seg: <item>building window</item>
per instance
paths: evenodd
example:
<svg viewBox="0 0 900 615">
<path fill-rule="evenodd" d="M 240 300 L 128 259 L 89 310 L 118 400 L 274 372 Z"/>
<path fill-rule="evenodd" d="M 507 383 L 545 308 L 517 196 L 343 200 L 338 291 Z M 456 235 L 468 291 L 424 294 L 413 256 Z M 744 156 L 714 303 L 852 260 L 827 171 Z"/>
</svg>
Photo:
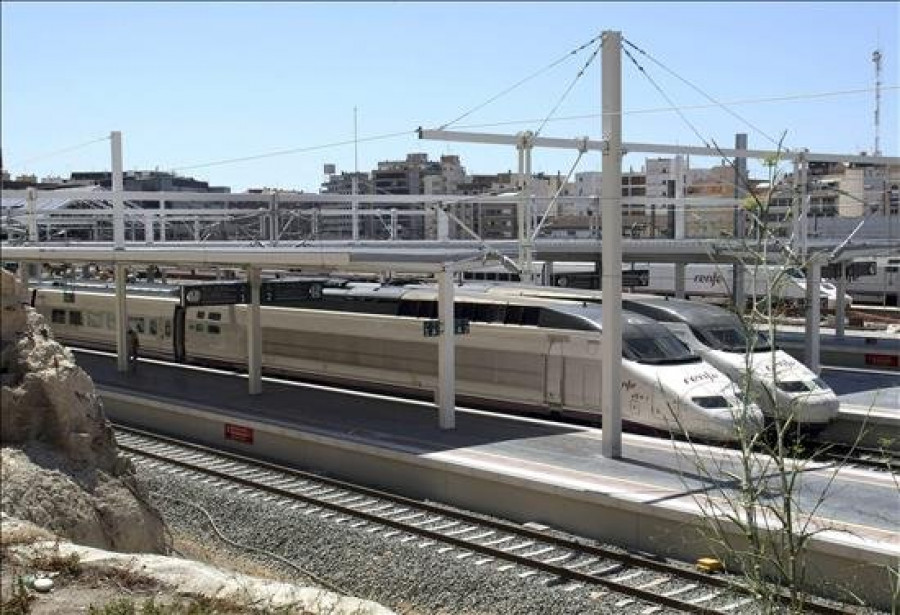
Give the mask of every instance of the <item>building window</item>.
<svg viewBox="0 0 900 615">
<path fill-rule="evenodd" d="M 51 312 L 51 322 L 57 324 L 66 324 L 66 311 L 61 309 L 53 309 Z"/>
<path fill-rule="evenodd" d="M 73 310 L 69 312 L 69 325 L 81 326 L 83 324 L 82 317 L 82 312 Z"/>
</svg>

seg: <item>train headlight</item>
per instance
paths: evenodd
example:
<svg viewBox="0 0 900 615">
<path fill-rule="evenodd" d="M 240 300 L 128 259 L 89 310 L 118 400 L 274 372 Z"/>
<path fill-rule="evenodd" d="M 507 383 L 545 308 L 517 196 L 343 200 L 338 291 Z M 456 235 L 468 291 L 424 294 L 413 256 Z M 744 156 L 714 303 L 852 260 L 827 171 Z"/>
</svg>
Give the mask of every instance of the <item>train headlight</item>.
<svg viewBox="0 0 900 615">
<path fill-rule="evenodd" d="M 690 400 L 695 404 L 703 408 L 707 408 L 711 409 L 716 408 L 729 408 L 730 405 L 727 399 L 723 396 L 702 396 L 698 397 L 694 397 Z"/>
</svg>

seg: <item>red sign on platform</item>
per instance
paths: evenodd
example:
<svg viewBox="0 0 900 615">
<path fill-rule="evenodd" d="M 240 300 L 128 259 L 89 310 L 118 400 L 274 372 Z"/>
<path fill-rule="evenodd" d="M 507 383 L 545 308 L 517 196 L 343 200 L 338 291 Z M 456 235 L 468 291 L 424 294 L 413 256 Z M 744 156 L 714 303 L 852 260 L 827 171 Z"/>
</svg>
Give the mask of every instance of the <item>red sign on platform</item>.
<svg viewBox="0 0 900 615">
<path fill-rule="evenodd" d="M 900 366 L 900 355 L 872 354 L 865 354 L 865 361 L 866 365 L 882 367 L 896 367 Z"/>
<path fill-rule="evenodd" d="M 249 444 L 253 444 L 254 433 L 253 429 L 249 427 L 227 423 L 224 424 L 224 433 L 225 439 Z"/>
</svg>

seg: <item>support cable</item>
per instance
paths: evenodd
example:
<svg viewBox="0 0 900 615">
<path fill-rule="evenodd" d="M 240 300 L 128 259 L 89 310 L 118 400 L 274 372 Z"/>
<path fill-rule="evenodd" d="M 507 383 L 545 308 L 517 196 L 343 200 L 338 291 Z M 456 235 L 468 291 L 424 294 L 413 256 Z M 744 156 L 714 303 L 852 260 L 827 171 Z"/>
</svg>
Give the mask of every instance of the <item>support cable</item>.
<svg viewBox="0 0 900 615">
<path fill-rule="evenodd" d="M 699 131 L 687 118 L 675 104 L 672 100 L 665 92 L 647 72 L 644 68 L 624 46 L 622 50 L 625 54 L 658 92 L 674 109 L 679 116 L 688 126 L 707 148 L 712 147 L 709 143 L 702 135 Z"/>
<path fill-rule="evenodd" d="M 566 90 L 563 93 L 555 105 L 544 119 L 534 133 L 534 138 L 539 135 L 547 123 L 554 115 L 578 81 L 584 74 L 596 57 L 602 48 L 604 42 L 602 39 L 580 70 L 573 79 Z"/>
<path fill-rule="evenodd" d="M 562 56 L 545 67 L 529 75 L 480 104 L 470 109 L 456 118 L 441 125 L 438 129 L 443 130 L 481 109 L 517 88 L 527 82 L 537 77 L 555 67 L 571 57 L 579 53 L 602 38 L 602 34 L 596 36 L 590 40 Z"/>
<path fill-rule="evenodd" d="M 584 148 L 579 148 L 578 156 L 569 171 L 564 181 L 559 186 L 556 192 L 547 207 L 541 219 L 535 229 L 531 237 L 532 243 L 536 239 L 541 229 L 550 213 L 555 207 L 559 197 L 563 189 L 567 184 L 572 174 L 577 167 L 581 160 L 587 150 Z"/>
<path fill-rule="evenodd" d="M 767 133 L 746 119 L 718 101 L 699 87 L 685 78 L 680 76 L 671 69 L 632 42 L 627 39 L 623 38 L 623 42 L 677 79 L 697 92 L 702 96 L 753 130 L 761 135 L 774 145 L 780 146 L 779 142 Z"/>
</svg>

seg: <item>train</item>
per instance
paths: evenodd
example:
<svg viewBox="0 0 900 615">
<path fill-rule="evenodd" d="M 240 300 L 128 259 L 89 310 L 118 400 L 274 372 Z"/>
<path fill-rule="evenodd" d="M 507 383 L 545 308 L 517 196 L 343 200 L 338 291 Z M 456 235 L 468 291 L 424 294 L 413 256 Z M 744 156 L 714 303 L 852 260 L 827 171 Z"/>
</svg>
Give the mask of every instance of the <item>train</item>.
<svg viewBox="0 0 900 615">
<path fill-rule="evenodd" d="M 855 303 L 888 307 L 900 307 L 900 262 L 900 257 L 880 257 L 873 260 L 859 263 L 870 266 L 861 268 L 861 274 L 853 277 L 847 282 L 847 291 L 854 299 Z"/>
<path fill-rule="evenodd" d="M 455 317 L 468 323 L 469 334 L 456 336 L 456 392 L 460 402 L 481 407 L 600 422 L 601 379 L 602 307 L 596 304 L 537 297 L 501 297 L 461 287 L 455 297 Z M 267 373 L 420 396 L 432 395 L 437 385 L 437 339 L 425 336 L 425 325 L 437 317 L 437 292 L 434 285 L 394 286 L 344 281 L 327 284 L 317 299 L 293 302 L 290 306 L 261 306 L 263 369 Z M 735 383 L 654 320 L 632 312 L 622 312 L 623 338 L 621 408 L 624 425 L 707 441 L 728 442 L 763 429 L 762 411 L 757 404 L 744 404 Z M 177 292 L 157 283 L 144 288 L 130 287 L 127 302 L 128 326 L 137 332 L 142 354 L 176 361 L 243 368 L 246 357 L 247 305 L 185 307 Z M 104 284 L 81 286 L 37 286 L 33 291 L 32 304 L 49 322 L 57 338 L 64 343 L 104 350 L 115 349 L 114 292 Z"/>
<path fill-rule="evenodd" d="M 840 402 L 833 390 L 817 375 L 800 362 L 782 350 L 774 348 L 765 334 L 746 326 L 735 313 L 715 305 L 647 294 L 626 294 L 622 296 L 623 309 L 648 317 L 659 323 L 704 359 L 750 393 L 768 419 L 789 417 L 797 425 L 812 431 L 824 427 L 837 417 Z M 488 285 L 481 283 L 483 291 L 496 296 L 535 296 L 602 304 L 602 295 L 597 291 L 500 284 Z"/>
<path fill-rule="evenodd" d="M 771 287 L 775 289 L 773 295 L 782 303 L 802 305 L 806 300 L 806 279 L 802 270 L 778 265 L 762 265 L 754 267 L 745 265 L 744 292 L 748 300 L 765 297 Z M 731 295 L 733 265 L 707 263 L 703 264 L 686 264 L 685 269 L 684 289 L 686 297 L 702 297 L 726 301 Z M 548 286 L 588 289 L 600 289 L 600 279 L 594 264 L 589 262 L 558 262 L 551 264 L 536 260 L 533 264 L 533 277 L 536 282 Z M 675 265 L 670 263 L 628 263 L 623 266 L 623 271 L 646 272 L 646 285 L 638 287 L 641 292 L 671 296 L 675 294 Z M 473 281 L 521 281 L 521 276 L 500 266 L 491 266 L 464 272 L 463 279 Z M 822 279 L 819 285 L 819 304 L 826 309 L 835 309 L 838 303 L 837 288 L 830 280 Z M 852 306 L 851 294 L 845 293 L 843 299 L 845 307 Z"/>
</svg>

